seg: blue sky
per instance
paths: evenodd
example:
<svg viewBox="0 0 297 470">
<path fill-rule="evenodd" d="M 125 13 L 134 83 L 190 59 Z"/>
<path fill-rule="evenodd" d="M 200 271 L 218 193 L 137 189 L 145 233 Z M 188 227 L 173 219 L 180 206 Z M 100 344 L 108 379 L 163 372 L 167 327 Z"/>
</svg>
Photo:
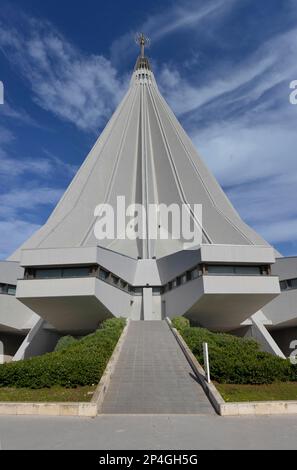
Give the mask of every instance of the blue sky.
<svg viewBox="0 0 297 470">
<path fill-rule="evenodd" d="M 200 154 L 214 173 L 243 218 L 284 254 L 297 255 L 297 206 L 296 201 L 297 179 L 297 107 L 289 103 L 290 82 L 297 79 L 297 1 L 262 0 L 154 1 L 139 2 L 128 0 L 124 2 L 89 0 L 72 2 L 65 0 L 1 0 L 0 19 L 0 77 L 5 89 L 5 104 L 0 106 L 0 259 L 8 255 L 46 220 L 126 90 L 138 52 L 133 40 L 135 31 L 143 31 L 152 38 L 149 54 L 160 89 L 194 142 Z"/>
</svg>

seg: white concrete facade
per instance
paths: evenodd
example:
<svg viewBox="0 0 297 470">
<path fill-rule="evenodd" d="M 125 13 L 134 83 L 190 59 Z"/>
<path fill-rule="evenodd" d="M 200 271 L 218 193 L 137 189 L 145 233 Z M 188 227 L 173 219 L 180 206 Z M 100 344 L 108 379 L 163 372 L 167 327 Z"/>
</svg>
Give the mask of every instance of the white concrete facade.
<svg viewBox="0 0 297 470">
<path fill-rule="evenodd" d="M 140 58 L 133 74 L 129 90 L 46 223 L 6 261 L 0 263 L 0 283 L 16 286 L 16 296 L 0 295 L 0 333 L 15 331 L 28 337 L 15 358 L 24 357 L 29 343 L 42 333 L 45 339 L 49 337 L 45 331 L 48 324 L 58 335 L 71 333 L 79 335 L 95 330 L 103 319 L 112 316 L 122 316 L 136 320 L 157 320 L 178 315 L 186 315 L 201 326 L 222 331 L 236 330 L 261 308 L 274 325 L 279 319 L 280 286 L 278 272 L 274 270 L 275 250 L 251 228 L 245 224 L 199 156 L 191 141 L 159 92 L 150 64 L 146 58 Z M 166 240 L 162 239 L 132 240 L 117 238 L 98 241 L 94 234 L 94 208 L 101 203 L 107 203 L 116 209 L 117 196 L 124 196 L 128 204 L 141 204 L 146 208 L 151 204 L 201 204 L 203 212 L 202 243 L 193 250 L 184 250 L 183 240 Z M 286 293 L 291 310 L 283 323 L 295 322 L 297 317 L 290 298 L 295 298 L 293 294 Z M 34 351 L 44 352 L 41 344 Z M 35 326 L 34 334 L 29 331 Z"/>
</svg>

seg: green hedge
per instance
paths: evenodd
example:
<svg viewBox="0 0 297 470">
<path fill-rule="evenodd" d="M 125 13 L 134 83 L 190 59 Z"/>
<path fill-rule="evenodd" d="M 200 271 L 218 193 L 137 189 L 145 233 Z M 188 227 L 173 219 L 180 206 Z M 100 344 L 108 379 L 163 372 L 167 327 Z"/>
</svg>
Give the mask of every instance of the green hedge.
<svg viewBox="0 0 297 470">
<path fill-rule="evenodd" d="M 35 389 L 49 387 L 56 385 L 71 387 L 90 385 L 98 383 L 104 371 L 110 357 L 120 336 L 126 322 L 126 319 L 110 319 L 103 322 L 101 328 L 94 333 L 59 350 L 26 360 L 0 365 L 0 387 L 15 387 L 19 388 L 24 387 Z"/>
<path fill-rule="evenodd" d="M 265 384 L 272 383 L 276 381 L 297 381 L 297 366 L 291 364 L 289 360 L 286 360 L 265 352 L 260 351 L 258 343 L 255 340 L 239 338 L 229 334 L 211 332 L 207 329 L 182 325 L 178 316 L 177 318 L 173 319 L 173 324 L 180 332 L 193 353 L 199 362 L 203 365 L 203 342 L 207 342 L 209 351 L 211 378 L 219 383 L 242 384 Z"/>
<path fill-rule="evenodd" d="M 55 348 L 55 351 L 59 351 L 68 347 L 78 341 L 77 340 L 77 339 L 72 336 L 68 335 L 60 338 Z"/>
</svg>

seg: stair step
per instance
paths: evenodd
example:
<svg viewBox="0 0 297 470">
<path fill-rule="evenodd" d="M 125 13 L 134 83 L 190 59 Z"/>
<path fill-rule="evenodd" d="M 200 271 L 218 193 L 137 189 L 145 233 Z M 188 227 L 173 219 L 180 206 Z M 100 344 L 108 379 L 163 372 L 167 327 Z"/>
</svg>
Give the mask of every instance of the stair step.
<svg viewBox="0 0 297 470">
<path fill-rule="evenodd" d="M 129 326 L 126 338 L 113 376 L 103 404 L 102 413 L 140 414 L 144 413 L 157 414 L 215 414 L 214 410 L 192 370 L 169 327 L 165 321 L 132 321 Z"/>
</svg>

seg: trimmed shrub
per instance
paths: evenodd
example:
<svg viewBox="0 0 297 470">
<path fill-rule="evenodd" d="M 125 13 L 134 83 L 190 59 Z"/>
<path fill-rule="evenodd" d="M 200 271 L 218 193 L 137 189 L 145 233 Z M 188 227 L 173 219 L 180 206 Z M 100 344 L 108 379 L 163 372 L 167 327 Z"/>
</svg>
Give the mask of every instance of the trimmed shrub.
<svg viewBox="0 0 297 470">
<path fill-rule="evenodd" d="M 66 348 L 76 342 L 78 340 L 73 337 L 69 335 L 67 336 L 65 336 L 61 337 L 57 343 L 56 348 L 55 346 L 55 351 L 59 351 Z"/>
<path fill-rule="evenodd" d="M 71 387 L 90 385 L 98 383 L 102 375 L 124 327 L 126 320 L 113 318 L 102 323 L 100 329 L 93 333 L 57 351 L 22 361 L 0 365 L 0 387 L 15 387 L 19 388 L 24 387 L 35 389 L 49 387 L 56 385 Z"/>
<path fill-rule="evenodd" d="M 206 329 L 195 327 L 178 328 L 189 347 L 199 362 L 203 365 L 203 342 L 207 342 L 209 351 L 210 369 L 212 379 L 220 383 L 241 384 L 266 384 L 278 381 L 297 381 L 297 366 L 292 365 L 289 361 L 265 352 L 260 351 L 259 345 L 255 340 L 239 338 L 229 334 L 221 333 L 213 333 Z"/>
<path fill-rule="evenodd" d="M 173 327 L 177 329 L 177 330 L 181 330 L 185 328 L 190 326 L 190 323 L 188 319 L 184 317 L 180 316 L 178 316 L 171 319 Z"/>
</svg>

